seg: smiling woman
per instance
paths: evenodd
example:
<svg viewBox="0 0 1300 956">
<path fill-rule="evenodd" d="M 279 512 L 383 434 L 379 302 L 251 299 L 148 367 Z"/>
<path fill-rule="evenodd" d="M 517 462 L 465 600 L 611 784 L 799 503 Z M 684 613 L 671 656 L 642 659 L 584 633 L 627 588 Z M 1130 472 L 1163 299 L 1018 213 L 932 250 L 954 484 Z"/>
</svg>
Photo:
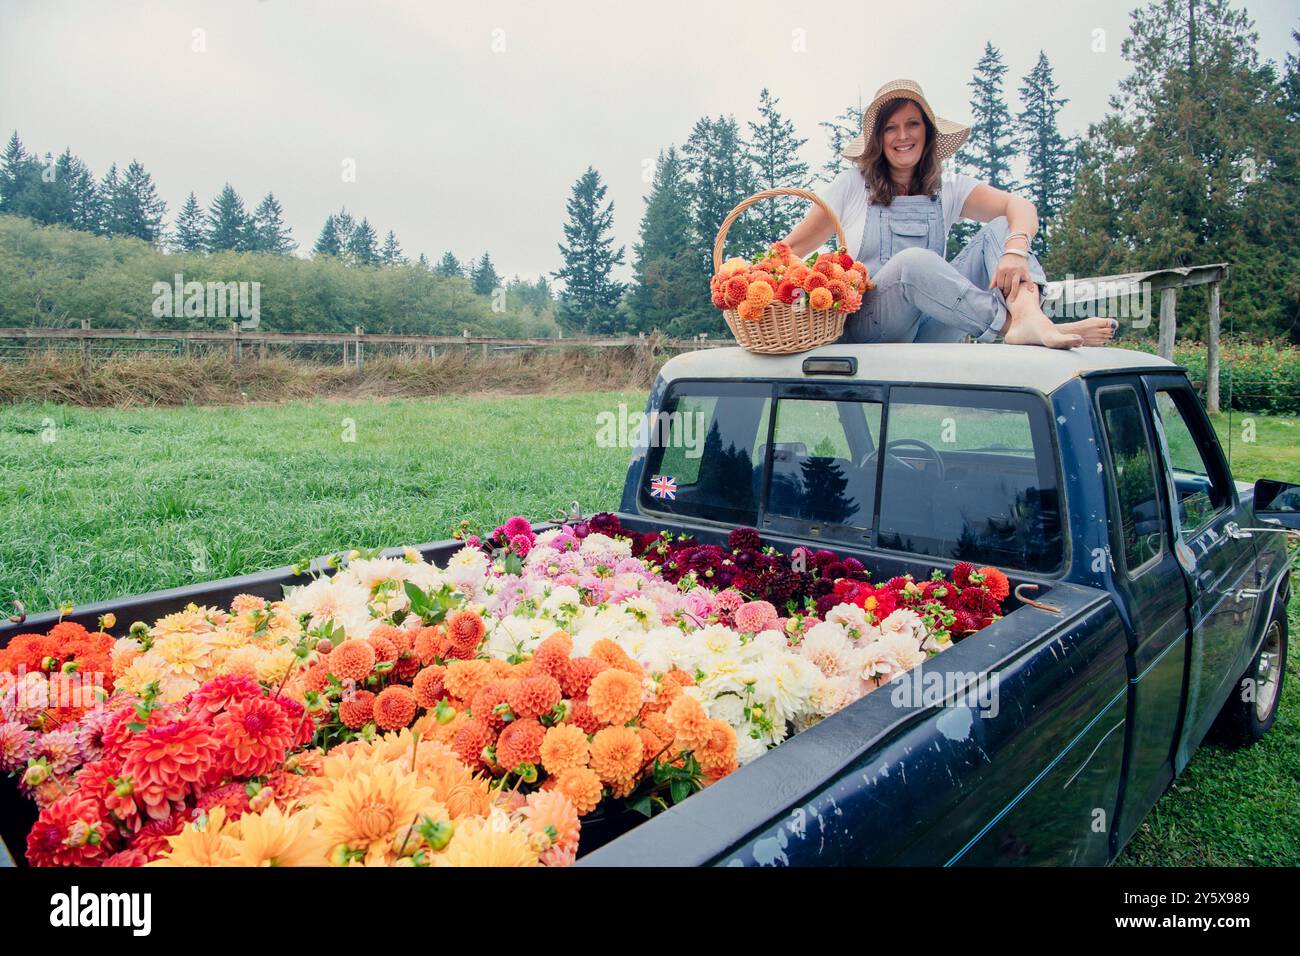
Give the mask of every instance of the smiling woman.
<svg viewBox="0 0 1300 956">
<path fill-rule="evenodd" d="M 1060 348 L 1104 344 L 1114 335 L 1115 323 L 1106 318 L 1054 325 L 1040 307 L 1046 276 L 1029 246 L 1039 226 L 1034 204 L 963 174 L 943 171 L 943 161 L 953 156 L 969 135 L 969 127 L 937 116 L 914 80 L 896 80 L 882 86 L 863 115 L 863 132 L 842 153 L 855 163 L 832 182 L 822 195 L 843 226 L 852 257 L 865 263 L 876 288 L 864 295 L 862 307 L 846 321 L 842 342 L 955 342 L 964 338 Z M 820 245 L 831 231 L 831 217 L 816 205 L 785 240 L 796 253 L 804 256 Z M 948 233 L 956 220 L 965 218 L 986 224 L 951 263 L 944 260 Z"/>
</svg>

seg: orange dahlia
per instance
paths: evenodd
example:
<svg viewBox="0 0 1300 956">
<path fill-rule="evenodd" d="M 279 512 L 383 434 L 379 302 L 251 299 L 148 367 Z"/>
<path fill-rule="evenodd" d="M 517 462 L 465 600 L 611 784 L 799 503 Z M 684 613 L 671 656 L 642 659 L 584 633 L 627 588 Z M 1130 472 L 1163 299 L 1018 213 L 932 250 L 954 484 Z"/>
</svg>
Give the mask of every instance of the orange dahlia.
<svg viewBox="0 0 1300 956">
<path fill-rule="evenodd" d="M 568 769 L 587 765 L 590 753 L 590 747 L 587 735 L 583 729 L 572 724 L 560 724 L 549 728 L 546 732 L 540 747 L 540 757 L 543 768 L 551 775 L 558 775 Z"/>
<path fill-rule="evenodd" d="M 245 778 L 266 775 L 282 764 L 288 751 L 294 743 L 296 725 L 278 702 L 269 698 L 261 697 L 234 700 L 213 719 L 213 733 L 223 745 L 231 774 L 236 777 Z"/>
<path fill-rule="evenodd" d="M 443 681 L 444 687 L 451 695 L 464 701 L 470 701 L 477 692 L 497 677 L 494 669 L 489 661 L 484 659 L 452 660 L 447 666 Z"/>
<path fill-rule="evenodd" d="M 553 789 L 564 795 L 573 805 L 579 816 L 584 816 L 596 809 L 602 798 L 602 786 L 600 778 L 592 769 L 585 767 L 576 767 L 567 770 L 560 774 Z"/>
<path fill-rule="evenodd" d="M 423 664 L 432 664 L 439 656 L 439 650 L 445 637 L 445 629 L 440 625 L 421 627 L 416 633 L 413 646 L 413 650 Z"/>
<path fill-rule="evenodd" d="M 464 659 L 472 657 L 483 637 L 486 626 L 478 613 L 466 610 L 461 610 L 450 613 L 446 620 L 447 637 L 451 645 L 449 656 Z"/>
<path fill-rule="evenodd" d="M 572 701 L 567 719 L 568 722 L 580 728 L 589 735 L 593 734 L 604 727 L 604 723 L 595 715 L 586 699 L 585 698 Z"/>
<path fill-rule="evenodd" d="M 590 761 L 591 767 L 603 782 L 611 784 L 635 777 L 639 771 L 644 757 L 642 743 L 638 730 L 626 727 L 607 727 L 597 732 L 592 739 Z"/>
<path fill-rule="evenodd" d="M 727 308 L 734 308 L 747 299 L 748 282 L 740 276 L 732 276 L 723 287 L 723 298 Z"/>
<path fill-rule="evenodd" d="M 376 662 L 376 651 L 368 642 L 356 639 L 349 639 L 344 641 L 330 653 L 327 659 L 331 673 L 341 680 L 349 680 L 360 681 L 369 676 Z"/>
<path fill-rule="evenodd" d="M 737 316 L 744 321 L 756 321 L 762 318 L 765 309 L 765 305 L 761 305 L 754 301 L 746 299 L 739 304 L 736 308 Z"/>
<path fill-rule="evenodd" d="M 539 644 L 532 659 L 534 671 L 547 674 L 559 681 L 563 679 L 572 648 L 572 643 L 567 634 L 562 631 L 557 631 Z"/>
<path fill-rule="evenodd" d="M 702 768 L 707 772 L 724 774 L 734 770 L 737 765 L 736 749 L 737 745 L 737 737 L 734 728 L 725 720 L 715 719 L 709 721 L 710 735 L 704 746 L 696 749 L 694 753 Z"/>
<path fill-rule="evenodd" d="M 675 735 L 664 713 L 656 711 L 642 713 L 640 721 L 642 728 L 651 731 L 661 742 L 660 747 L 671 742 Z"/>
<path fill-rule="evenodd" d="M 475 719 L 471 719 L 466 721 L 456 733 L 451 744 L 452 748 L 463 762 L 471 769 L 476 769 L 487 765 L 482 755 L 485 749 L 493 744 L 496 737 L 491 727 L 485 722 Z"/>
<path fill-rule="evenodd" d="M 560 678 L 564 694 L 570 698 L 585 697 L 591 682 L 595 675 L 607 667 L 604 663 L 591 657 L 580 657 L 569 660 L 565 667 L 563 676 Z"/>
<path fill-rule="evenodd" d="M 828 281 L 826 276 L 819 272 L 810 272 L 802 279 L 801 286 L 810 293 L 819 288 L 825 288 Z"/>
<path fill-rule="evenodd" d="M 516 720 L 507 725 L 498 738 L 496 744 L 496 763 L 506 770 L 514 770 L 522 764 L 538 764 L 541 758 L 541 747 L 546 731 L 539 722 L 531 718 Z"/>
<path fill-rule="evenodd" d="M 982 567 L 976 572 L 983 576 L 985 586 L 996 600 L 1001 601 L 1007 598 L 1010 593 L 1009 581 L 1005 573 L 995 567 Z"/>
<path fill-rule="evenodd" d="M 385 636 L 372 634 L 364 640 L 374 649 L 377 661 L 384 662 L 392 662 L 397 660 L 398 652 L 394 643 Z"/>
<path fill-rule="evenodd" d="M 809 294 L 809 307 L 815 310 L 824 310 L 830 308 L 834 300 L 834 298 L 830 290 L 824 287 L 818 287 Z"/>
<path fill-rule="evenodd" d="M 499 732 L 506 723 L 506 715 L 498 710 L 502 703 L 509 705 L 509 697 L 512 689 L 522 682 L 515 680 L 497 680 L 490 682 L 476 692 L 470 703 L 470 712 L 476 719 L 486 722 L 494 731 Z"/>
<path fill-rule="evenodd" d="M 530 835 L 547 845 L 540 856 L 540 862 L 547 866 L 566 865 L 572 862 L 576 856 L 580 834 L 579 815 L 571 800 L 561 791 L 537 791 L 528 795 L 526 804 L 521 813 Z"/>
<path fill-rule="evenodd" d="M 641 679 L 625 670 L 610 668 L 596 675 L 591 682 L 588 691 L 588 703 L 596 717 L 606 723 L 613 725 L 625 724 L 638 714 L 642 701 Z"/>
<path fill-rule="evenodd" d="M 607 638 L 602 638 L 594 643 L 591 652 L 591 656 L 602 662 L 607 666 L 622 669 L 641 677 L 644 671 L 639 664 L 629 656 L 619 644 Z"/>
<path fill-rule="evenodd" d="M 509 690 L 508 697 L 510 707 L 516 716 L 521 718 L 538 717 L 552 710 L 560 701 L 562 697 L 561 686 L 555 678 L 545 674 L 536 674 L 515 682 Z"/>
<path fill-rule="evenodd" d="M 339 705 L 339 717 L 341 722 L 350 729 L 359 729 L 372 719 L 375 696 L 372 692 L 364 690 L 357 690 L 342 700 Z"/>
<path fill-rule="evenodd" d="M 125 749 L 122 776 L 131 780 L 134 796 L 151 819 L 164 819 L 172 813 L 172 806 L 206 785 L 220 756 L 221 743 L 206 726 L 196 721 L 183 719 L 150 727 L 135 734 Z"/>
<path fill-rule="evenodd" d="M 328 685 L 330 666 L 324 661 L 318 661 L 307 668 L 303 676 L 303 685 L 306 690 L 322 693 Z"/>
<path fill-rule="evenodd" d="M 835 299 L 843 299 L 849 290 L 847 283 L 843 279 L 833 279 L 828 282 L 827 288 Z"/>
<path fill-rule="evenodd" d="M 711 738 L 712 728 L 708 717 L 699 701 L 689 695 L 681 694 L 671 704 L 665 715 L 676 742 L 682 749 L 693 751 L 706 745 Z"/>
<path fill-rule="evenodd" d="M 391 643 L 399 655 L 411 651 L 413 646 L 413 634 L 406 629 L 387 624 L 379 624 L 370 633 L 370 639 L 383 638 Z"/>
<path fill-rule="evenodd" d="M 417 702 L 414 692 L 409 687 L 394 684 L 384 689 L 375 699 L 373 707 L 375 724 L 382 730 L 397 730 L 409 726 L 416 714 Z"/>
<path fill-rule="evenodd" d="M 765 281 L 759 281 L 751 283 L 747 291 L 746 301 L 754 303 L 760 307 L 764 307 L 772 300 L 774 293 L 772 286 Z"/>
</svg>

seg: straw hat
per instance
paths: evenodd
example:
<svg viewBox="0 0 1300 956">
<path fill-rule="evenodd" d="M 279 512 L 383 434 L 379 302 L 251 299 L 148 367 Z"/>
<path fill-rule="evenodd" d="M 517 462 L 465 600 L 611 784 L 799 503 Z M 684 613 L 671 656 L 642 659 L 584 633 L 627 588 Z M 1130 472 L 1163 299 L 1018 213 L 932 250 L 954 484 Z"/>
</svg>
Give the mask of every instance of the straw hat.
<svg viewBox="0 0 1300 956">
<path fill-rule="evenodd" d="M 909 79 L 897 79 L 884 84 L 877 92 L 873 100 L 864 112 L 862 124 L 863 132 L 842 151 L 844 158 L 857 159 L 865 153 L 880 110 L 887 103 L 897 99 L 909 99 L 915 102 L 931 121 L 936 131 L 935 151 L 936 159 L 940 162 L 954 155 L 969 135 L 970 127 L 956 122 L 938 117 L 926 100 L 919 84 Z"/>
</svg>

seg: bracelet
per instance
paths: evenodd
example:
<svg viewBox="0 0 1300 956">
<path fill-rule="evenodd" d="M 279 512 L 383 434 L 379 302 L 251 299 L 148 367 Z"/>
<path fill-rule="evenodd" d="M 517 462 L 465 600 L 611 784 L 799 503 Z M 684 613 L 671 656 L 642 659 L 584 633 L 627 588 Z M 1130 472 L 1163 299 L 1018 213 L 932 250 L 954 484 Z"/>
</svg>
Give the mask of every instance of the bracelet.
<svg viewBox="0 0 1300 956">
<path fill-rule="evenodd" d="M 1008 243 L 1011 239 L 1018 238 L 1022 238 L 1026 241 L 1027 245 L 1031 243 L 1031 238 L 1027 233 L 1018 231 L 1009 234 L 1007 238 Z"/>
<path fill-rule="evenodd" d="M 1009 248 L 1004 248 L 1003 255 L 1010 254 L 1022 257 L 1027 260 L 1030 256 L 1029 252 L 1025 250 L 1021 250 L 1007 247 Z"/>
</svg>

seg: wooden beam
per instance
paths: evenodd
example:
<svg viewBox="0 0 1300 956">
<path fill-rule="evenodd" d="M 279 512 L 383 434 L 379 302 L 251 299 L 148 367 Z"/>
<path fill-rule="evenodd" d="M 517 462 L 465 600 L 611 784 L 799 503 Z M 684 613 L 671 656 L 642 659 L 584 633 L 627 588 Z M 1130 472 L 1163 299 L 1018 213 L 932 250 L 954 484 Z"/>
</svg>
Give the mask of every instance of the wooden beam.
<svg viewBox="0 0 1300 956">
<path fill-rule="evenodd" d="M 1161 291 L 1158 348 L 1158 354 L 1165 359 L 1172 361 L 1176 334 L 1176 310 L 1177 288 L 1167 288 Z"/>
<path fill-rule="evenodd" d="M 1220 409 L 1220 384 L 1219 380 L 1220 352 L 1220 283 L 1216 282 L 1209 286 L 1209 326 L 1207 338 L 1207 360 L 1206 407 L 1211 414 L 1218 413 Z"/>
</svg>

